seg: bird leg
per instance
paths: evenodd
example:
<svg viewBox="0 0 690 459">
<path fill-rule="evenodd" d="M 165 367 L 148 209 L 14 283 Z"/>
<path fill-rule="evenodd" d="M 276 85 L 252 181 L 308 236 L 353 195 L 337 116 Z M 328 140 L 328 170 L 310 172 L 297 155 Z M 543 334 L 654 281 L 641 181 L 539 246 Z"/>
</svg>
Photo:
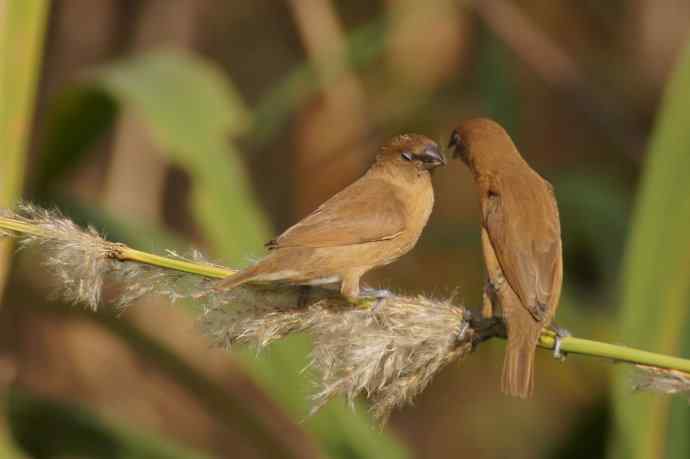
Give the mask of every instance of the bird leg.
<svg viewBox="0 0 690 459">
<path fill-rule="evenodd" d="M 482 227 L 481 234 L 482 244 L 487 271 L 487 276 L 483 291 L 483 300 L 482 315 L 487 318 L 501 315 L 499 298 L 506 283 L 506 281 L 486 229 Z"/>
<path fill-rule="evenodd" d="M 312 287 L 308 285 L 299 285 L 298 288 L 298 295 L 297 304 L 298 308 L 306 308 L 309 304 L 310 296 Z"/>
<path fill-rule="evenodd" d="M 351 304 L 357 307 L 364 307 L 368 305 L 368 300 L 360 298 L 360 287 L 359 283 L 360 277 L 359 275 L 348 274 L 343 276 L 340 288 L 341 295 Z"/>
<path fill-rule="evenodd" d="M 382 302 L 392 294 L 389 291 L 376 289 L 366 288 L 361 293 L 359 283 L 361 275 L 360 271 L 343 276 L 340 289 L 342 296 L 346 298 L 348 302 L 357 307 L 364 308 L 371 308 L 374 313 Z M 372 300 L 374 300 L 373 306 L 371 306 Z"/>
<path fill-rule="evenodd" d="M 483 301 L 481 313 L 484 318 L 489 318 L 494 316 L 493 309 L 493 305 L 495 296 L 495 292 L 489 279 L 487 279 L 483 292 Z"/>
<path fill-rule="evenodd" d="M 561 343 L 562 339 L 568 337 L 572 336 L 570 332 L 554 323 L 553 323 L 544 331 L 548 334 L 553 337 L 555 342 L 553 355 L 556 360 L 565 361 L 566 356 L 565 352 L 561 351 Z"/>
</svg>

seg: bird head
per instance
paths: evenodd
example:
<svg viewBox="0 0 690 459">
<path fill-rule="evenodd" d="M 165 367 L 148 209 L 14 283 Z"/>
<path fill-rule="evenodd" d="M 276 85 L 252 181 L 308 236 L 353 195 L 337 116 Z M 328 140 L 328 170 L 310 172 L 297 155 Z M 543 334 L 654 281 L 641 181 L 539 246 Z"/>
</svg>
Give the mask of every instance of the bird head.
<svg viewBox="0 0 690 459">
<path fill-rule="evenodd" d="M 514 158 L 520 158 L 516 148 L 506 131 L 495 121 L 485 118 L 476 118 L 464 122 L 456 129 L 451 134 L 448 147 L 453 153 L 453 158 L 459 158 L 473 170 L 487 169 Z"/>
<path fill-rule="evenodd" d="M 407 167 L 412 166 L 419 169 L 430 170 L 446 164 L 446 160 L 437 143 L 430 139 L 424 136 L 416 134 L 405 134 L 393 138 L 383 147 L 381 152 L 377 157 L 377 162 L 395 163 Z"/>
</svg>

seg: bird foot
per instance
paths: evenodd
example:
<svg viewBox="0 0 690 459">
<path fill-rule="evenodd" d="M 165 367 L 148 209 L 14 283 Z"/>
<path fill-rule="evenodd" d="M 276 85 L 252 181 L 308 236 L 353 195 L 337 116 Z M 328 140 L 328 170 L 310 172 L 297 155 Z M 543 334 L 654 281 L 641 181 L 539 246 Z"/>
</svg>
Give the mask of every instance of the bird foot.
<svg viewBox="0 0 690 459">
<path fill-rule="evenodd" d="M 553 323 L 547 330 L 547 333 L 552 334 L 555 342 L 553 355 L 555 359 L 559 360 L 562 362 L 566 360 L 567 353 L 561 350 L 562 340 L 564 338 L 572 336 L 569 331 Z"/>
<path fill-rule="evenodd" d="M 382 289 L 364 288 L 355 303 L 360 307 L 365 308 L 370 308 L 372 314 L 376 314 L 379 308 L 386 299 L 391 297 L 392 293 L 390 291 Z"/>
</svg>

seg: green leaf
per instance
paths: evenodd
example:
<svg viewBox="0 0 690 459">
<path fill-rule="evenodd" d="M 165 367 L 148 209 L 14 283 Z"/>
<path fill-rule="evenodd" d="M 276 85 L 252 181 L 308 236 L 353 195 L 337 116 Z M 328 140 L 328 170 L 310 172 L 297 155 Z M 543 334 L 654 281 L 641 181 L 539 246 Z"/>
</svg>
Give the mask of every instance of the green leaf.
<svg viewBox="0 0 690 459">
<path fill-rule="evenodd" d="M 130 104 L 148 121 L 155 137 L 164 146 L 183 148 L 185 152 L 173 152 L 182 161 L 189 161 L 187 150 L 194 150 L 200 146 L 204 148 L 208 140 L 236 136 L 248 129 L 250 117 L 237 91 L 211 63 L 198 56 L 180 51 L 159 51 L 144 54 L 100 68 L 95 73 L 96 79 L 103 83 L 108 90 L 113 91 L 120 101 Z"/>
<path fill-rule="evenodd" d="M 235 90 L 211 64 L 198 57 L 177 52 L 168 51 L 143 55 L 102 68 L 95 73 L 96 79 L 123 104 L 133 110 L 150 130 L 153 140 L 173 162 L 182 168 L 190 175 L 192 183 L 192 206 L 195 215 L 206 231 L 217 252 L 230 262 L 235 263 L 246 260 L 247 254 L 260 249 L 266 240 L 268 224 L 257 206 L 237 150 L 230 140 L 249 127 L 249 115 Z"/>
<path fill-rule="evenodd" d="M 26 0 L 19 2 L 1 2 L 0 7 L 0 143 L 2 150 L 0 154 L 0 208 L 9 208 L 14 206 L 21 195 L 24 181 L 26 154 L 29 138 L 29 131 L 33 117 L 34 103 L 43 47 L 43 37 L 45 32 L 48 2 L 41 0 Z M 0 241 L 0 296 L 3 289 L 12 247 L 11 241 Z"/>
<path fill-rule="evenodd" d="M 690 46 L 682 56 L 680 64 L 667 89 L 650 146 L 631 238 L 628 242 L 624 269 L 623 302 L 621 313 L 622 332 L 621 340 L 629 345 L 669 354 L 690 355 L 690 347 L 687 338 L 690 309 L 690 184 L 688 173 L 690 169 L 690 58 Z M 612 458 L 649 458 L 653 457 L 682 458 L 690 457 L 687 435 L 690 430 L 687 413 L 687 400 L 654 394 L 631 394 L 629 376 L 619 369 L 614 396 L 616 440 Z"/>
<path fill-rule="evenodd" d="M 208 456 L 175 446 L 171 440 L 164 440 L 151 433 L 134 432 L 123 426 L 105 422 L 81 406 L 74 404 L 36 397 L 27 392 L 14 389 L 10 392 L 7 401 L 8 420 L 13 437 L 26 454 L 38 459 L 65 457 L 82 457 L 112 459 L 178 459 L 200 459 Z"/>
</svg>

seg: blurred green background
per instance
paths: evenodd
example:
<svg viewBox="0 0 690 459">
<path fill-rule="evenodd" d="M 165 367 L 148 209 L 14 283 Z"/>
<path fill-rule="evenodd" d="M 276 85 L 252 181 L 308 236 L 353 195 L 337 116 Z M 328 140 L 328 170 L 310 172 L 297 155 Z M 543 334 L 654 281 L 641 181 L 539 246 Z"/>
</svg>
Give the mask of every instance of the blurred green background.
<svg viewBox="0 0 690 459">
<path fill-rule="evenodd" d="M 91 223 L 111 238 L 147 250 L 200 248 L 215 259 L 239 268 L 262 254 L 262 244 L 364 172 L 385 139 L 405 131 L 422 133 L 444 142 L 460 120 L 479 115 L 494 117 L 508 128 L 528 161 L 555 185 L 562 218 L 566 275 L 558 322 L 576 335 L 689 357 L 690 353 L 690 52 L 690 0 L 567 1 L 345 0 L 0 0 L 0 207 L 10 207 L 21 199 L 57 208 L 80 223 Z M 291 338 L 262 353 L 215 350 L 195 328 L 198 307 L 149 299 L 119 315 L 108 308 L 92 314 L 49 298 L 55 281 L 40 266 L 40 252 L 19 252 L 8 241 L 0 242 L 0 457 L 124 457 L 541 458 L 690 458 L 690 409 L 685 398 L 632 393 L 630 371 L 602 361 L 571 356 L 564 365 L 539 352 L 534 400 L 513 400 L 498 393 L 503 343 L 487 344 L 465 362 L 448 367 L 413 405 L 395 413 L 383 432 L 371 425 L 364 402 L 354 413 L 338 400 L 314 417 L 307 417 L 311 387 L 305 368 L 310 344 L 305 337 Z M 476 194 L 468 171 L 457 161 L 435 174 L 436 208 L 417 249 L 393 265 L 370 274 L 365 282 L 403 292 L 456 297 L 470 306 L 479 305 L 483 275 Z"/>
</svg>

